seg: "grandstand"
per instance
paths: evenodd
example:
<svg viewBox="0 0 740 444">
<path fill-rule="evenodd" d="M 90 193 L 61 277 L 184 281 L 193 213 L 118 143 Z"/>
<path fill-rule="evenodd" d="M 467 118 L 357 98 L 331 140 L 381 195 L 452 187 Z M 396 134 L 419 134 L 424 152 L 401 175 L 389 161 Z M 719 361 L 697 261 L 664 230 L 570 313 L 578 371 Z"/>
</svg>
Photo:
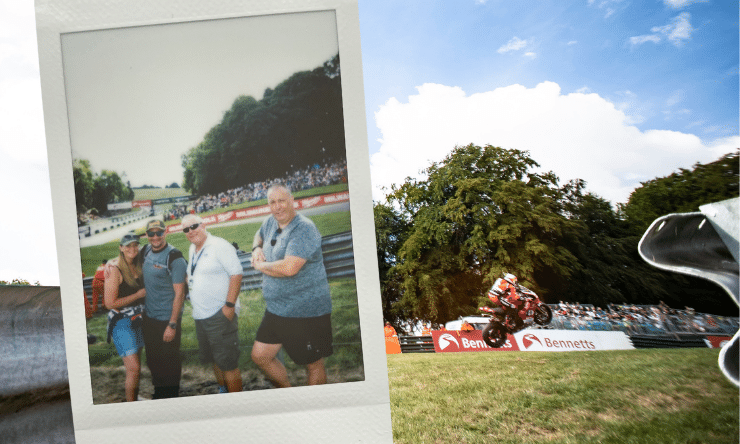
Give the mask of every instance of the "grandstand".
<svg viewBox="0 0 740 444">
<path fill-rule="evenodd" d="M 285 176 L 255 182 L 214 194 L 208 194 L 200 196 L 188 204 L 176 205 L 164 212 L 164 220 L 170 220 L 180 219 L 186 214 L 192 211 L 199 214 L 244 203 L 266 199 L 269 187 L 276 184 L 283 184 L 289 187 L 293 193 L 318 187 L 347 183 L 347 170 L 346 159 L 339 162 L 324 165 L 314 164 L 301 169 L 297 169 L 292 172 L 286 172 Z"/>
</svg>

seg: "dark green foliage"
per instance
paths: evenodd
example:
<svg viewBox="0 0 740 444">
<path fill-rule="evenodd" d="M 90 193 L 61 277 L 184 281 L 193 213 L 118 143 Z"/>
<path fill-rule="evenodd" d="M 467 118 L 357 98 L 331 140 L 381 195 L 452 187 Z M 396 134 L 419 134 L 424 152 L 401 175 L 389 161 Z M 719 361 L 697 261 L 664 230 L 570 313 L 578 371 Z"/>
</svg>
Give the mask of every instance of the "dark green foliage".
<svg viewBox="0 0 740 444">
<path fill-rule="evenodd" d="M 645 182 L 631 194 L 628 203 L 620 207 L 634 234 L 641 236 L 653 221 L 659 217 L 672 213 L 694 212 L 698 211 L 701 205 L 738 197 L 740 180 L 739 167 L 740 151 L 725 155 L 717 161 L 706 164 L 695 164 L 692 170 L 682 169 L 677 173 Z"/>
<path fill-rule="evenodd" d="M 107 206 L 110 203 L 129 201 L 133 199 L 134 193 L 128 184 L 124 184 L 117 172 L 107 170 L 103 170 L 100 174 L 94 174 L 89 161 L 84 159 L 75 159 L 73 165 L 73 177 L 77 211 L 81 213 L 89 210 L 94 209 L 101 214 L 108 211 Z"/>
<path fill-rule="evenodd" d="M 398 303 L 401 298 L 401 283 L 397 274 L 390 273 L 399 260 L 396 255 L 406 239 L 410 226 L 392 206 L 380 203 L 374 203 L 374 221 L 377 242 L 376 247 L 381 288 L 382 306 L 384 318 L 399 329 L 401 321 L 413 317 L 411 312 L 405 311 Z"/>
<path fill-rule="evenodd" d="M 92 207 L 97 209 L 100 214 L 108 211 L 107 205 L 110 203 L 123 202 L 132 200 L 134 195 L 133 190 L 124 184 L 117 172 L 107 170 L 103 170 L 100 174 L 95 176 L 94 188 L 92 194 Z"/>
<path fill-rule="evenodd" d="M 344 132 L 339 59 L 337 54 L 322 66 L 310 71 L 298 72 L 272 89 L 267 89 L 260 101 L 248 95 L 238 97 L 219 123 L 206 134 L 202 142 L 181 157 L 184 170 L 183 188 L 195 194 L 216 193 L 250 183 L 284 176 L 288 172 L 321 162 L 345 159 Z"/>
</svg>

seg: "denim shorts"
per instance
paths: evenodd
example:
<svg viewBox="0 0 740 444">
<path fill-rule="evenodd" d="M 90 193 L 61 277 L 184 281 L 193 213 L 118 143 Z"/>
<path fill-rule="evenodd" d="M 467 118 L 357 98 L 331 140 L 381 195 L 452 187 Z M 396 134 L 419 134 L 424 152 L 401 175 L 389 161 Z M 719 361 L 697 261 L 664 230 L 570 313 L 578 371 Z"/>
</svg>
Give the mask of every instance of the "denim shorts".
<svg viewBox="0 0 740 444">
<path fill-rule="evenodd" d="M 137 326 L 132 327 L 131 318 L 129 317 L 124 317 L 116 322 L 111 335 L 112 340 L 118 352 L 119 356 L 123 357 L 138 353 L 144 346 L 142 330 L 139 322 Z"/>
</svg>

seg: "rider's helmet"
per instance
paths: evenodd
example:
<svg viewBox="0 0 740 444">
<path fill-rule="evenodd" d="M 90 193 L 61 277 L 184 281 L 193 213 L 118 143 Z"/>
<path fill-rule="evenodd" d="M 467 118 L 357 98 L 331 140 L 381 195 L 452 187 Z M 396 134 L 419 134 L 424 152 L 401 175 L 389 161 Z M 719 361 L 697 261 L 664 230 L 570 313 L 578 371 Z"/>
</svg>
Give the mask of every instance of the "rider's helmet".
<svg viewBox="0 0 740 444">
<path fill-rule="evenodd" d="M 512 284 L 516 285 L 517 283 L 517 277 L 514 275 L 510 273 L 507 273 L 504 277 L 504 279 Z"/>
</svg>

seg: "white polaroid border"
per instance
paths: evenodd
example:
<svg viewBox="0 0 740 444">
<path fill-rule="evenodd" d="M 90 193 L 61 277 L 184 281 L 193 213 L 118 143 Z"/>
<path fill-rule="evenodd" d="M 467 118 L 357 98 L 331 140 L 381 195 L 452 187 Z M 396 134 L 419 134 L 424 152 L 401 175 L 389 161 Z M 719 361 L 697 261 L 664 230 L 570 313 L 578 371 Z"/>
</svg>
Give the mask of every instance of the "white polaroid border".
<svg viewBox="0 0 740 444">
<path fill-rule="evenodd" d="M 42 91 L 65 330 L 67 356 L 76 441 L 80 444 L 147 442 L 170 443 L 218 442 L 223 443 L 347 443 L 351 442 L 392 443 L 392 438 L 387 369 L 383 335 L 372 207 L 371 187 L 362 77 L 358 9 L 356 0 L 224 0 L 204 2 L 199 0 L 35 0 Z M 326 10 L 335 11 L 342 73 L 342 90 L 351 216 L 365 380 L 356 382 L 159 400 L 147 402 L 93 405 L 84 313 L 80 309 L 82 292 L 80 253 L 72 172 L 72 154 L 61 45 L 62 35 L 66 33 L 127 27 Z"/>
</svg>

